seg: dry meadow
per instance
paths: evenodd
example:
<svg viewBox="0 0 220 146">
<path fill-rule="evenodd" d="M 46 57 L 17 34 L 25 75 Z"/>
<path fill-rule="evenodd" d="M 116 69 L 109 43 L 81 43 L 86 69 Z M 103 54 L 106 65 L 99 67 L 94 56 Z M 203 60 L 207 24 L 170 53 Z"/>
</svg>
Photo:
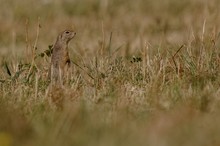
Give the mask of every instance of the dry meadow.
<svg viewBox="0 0 220 146">
<path fill-rule="evenodd" d="M 0 146 L 118 146 L 220 146 L 220 38 L 220 0 L 109 0 L 15 0 L 0 0 L 0 102 Z M 53 104 L 50 99 L 49 84 L 47 80 L 47 74 L 50 62 L 50 49 L 58 34 L 58 33 L 68 28 L 75 30 L 78 35 L 69 43 L 69 51 L 72 64 L 69 77 L 63 88 L 58 90 L 54 93 L 60 102 L 58 106 Z"/>
</svg>

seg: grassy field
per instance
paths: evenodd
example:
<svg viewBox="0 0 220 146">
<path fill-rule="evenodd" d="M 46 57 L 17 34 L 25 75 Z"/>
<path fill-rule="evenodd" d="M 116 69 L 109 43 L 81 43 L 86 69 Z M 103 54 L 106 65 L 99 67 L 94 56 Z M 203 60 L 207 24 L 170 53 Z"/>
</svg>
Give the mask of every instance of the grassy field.
<svg viewBox="0 0 220 146">
<path fill-rule="evenodd" d="M 1 64 L 0 75 L 0 146 L 118 146 L 220 146 L 220 141 L 220 31 L 220 0 L 138 0 L 133 1 L 119 0 L 40 0 L 0 0 L 0 60 Z M 50 100 L 50 94 L 47 79 L 50 57 L 44 53 L 55 41 L 58 33 L 68 28 L 75 30 L 77 34 L 69 45 L 70 57 L 72 62 L 71 75 L 64 88 L 56 91 L 57 98 L 62 99 L 61 108 L 55 106 Z"/>
</svg>

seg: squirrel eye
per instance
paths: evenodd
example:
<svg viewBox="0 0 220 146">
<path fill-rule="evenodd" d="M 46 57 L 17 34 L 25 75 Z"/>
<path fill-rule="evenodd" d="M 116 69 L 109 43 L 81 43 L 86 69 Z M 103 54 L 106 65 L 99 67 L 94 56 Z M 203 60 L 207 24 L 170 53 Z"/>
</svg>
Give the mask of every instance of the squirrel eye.
<svg viewBox="0 0 220 146">
<path fill-rule="evenodd" d="M 68 34 L 71 32 L 67 31 L 64 33 Z"/>
</svg>

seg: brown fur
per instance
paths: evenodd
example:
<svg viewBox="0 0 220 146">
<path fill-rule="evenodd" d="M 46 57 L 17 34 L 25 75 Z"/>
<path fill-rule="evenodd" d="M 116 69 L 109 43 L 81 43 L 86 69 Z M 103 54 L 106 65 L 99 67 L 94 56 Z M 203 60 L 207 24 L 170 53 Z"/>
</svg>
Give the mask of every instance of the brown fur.
<svg viewBox="0 0 220 146">
<path fill-rule="evenodd" d="M 50 67 L 49 71 L 48 76 L 51 81 L 51 82 L 55 82 L 57 85 L 57 81 L 58 82 L 62 84 L 63 84 L 63 76 L 64 76 L 67 69 L 69 68 L 70 64 L 70 60 L 68 51 L 68 47 L 69 41 L 77 34 L 73 31 L 69 30 L 64 30 L 66 31 L 61 32 L 58 36 L 56 41 L 53 47 L 53 51 L 52 54 Z"/>
</svg>

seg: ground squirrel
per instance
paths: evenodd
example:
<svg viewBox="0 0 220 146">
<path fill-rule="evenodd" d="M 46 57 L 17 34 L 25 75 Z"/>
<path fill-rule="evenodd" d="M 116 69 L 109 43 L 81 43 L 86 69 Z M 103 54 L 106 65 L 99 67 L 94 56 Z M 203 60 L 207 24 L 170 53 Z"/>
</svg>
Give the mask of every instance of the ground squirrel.
<svg viewBox="0 0 220 146">
<path fill-rule="evenodd" d="M 76 34 L 74 31 L 70 30 L 66 30 L 62 32 L 58 35 L 58 36 L 56 41 L 54 45 L 53 44 L 52 53 L 51 62 L 48 74 L 48 78 L 49 78 L 51 82 L 58 82 L 62 84 L 63 82 L 63 76 L 64 76 L 67 69 L 69 68 L 70 64 L 70 60 L 68 50 L 68 45 L 70 41 Z"/>
</svg>

